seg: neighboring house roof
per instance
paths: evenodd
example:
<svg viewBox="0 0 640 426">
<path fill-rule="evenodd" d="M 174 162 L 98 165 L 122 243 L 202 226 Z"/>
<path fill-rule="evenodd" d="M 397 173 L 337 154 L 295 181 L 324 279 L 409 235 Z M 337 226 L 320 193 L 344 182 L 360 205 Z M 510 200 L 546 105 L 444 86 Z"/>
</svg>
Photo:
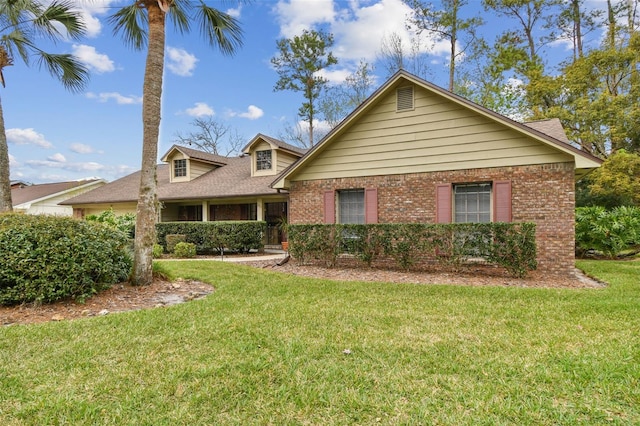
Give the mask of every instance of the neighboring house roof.
<svg viewBox="0 0 640 426">
<path fill-rule="evenodd" d="M 572 157 L 576 165 L 576 174 L 580 175 L 600 166 L 603 161 L 570 145 L 558 119 L 546 120 L 525 124 L 517 122 L 472 102 L 402 70 L 396 73 L 338 125 L 333 129 L 301 159 L 287 168 L 272 184 L 274 188 L 287 188 L 289 179 L 308 167 L 330 146 L 353 127 L 360 123 L 367 114 L 377 108 L 379 103 L 397 89 L 405 84 L 410 83 L 432 95 L 445 100 L 460 110 L 469 111 L 480 117 L 485 121 L 497 124 L 518 134 L 536 141 L 548 150 Z M 328 167 L 324 164 L 330 159 L 323 159 L 323 166 Z M 376 119 L 372 118 L 368 123 Z"/>
<path fill-rule="evenodd" d="M 297 147 L 277 139 L 267 136 L 263 134 L 259 133 L 242 149 L 242 152 L 246 153 L 250 152 L 252 146 L 258 141 L 263 140 L 267 142 L 273 146 L 300 156 L 305 154 L 309 150 Z"/>
<path fill-rule="evenodd" d="M 170 183 L 170 165 L 161 163 L 157 167 L 157 174 L 158 184 L 157 193 L 159 201 L 181 201 L 268 195 L 279 194 L 276 189 L 270 188 L 269 184 L 273 180 L 273 176 L 251 177 L 251 158 L 246 156 L 242 157 L 222 157 L 227 163 L 222 167 L 216 168 L 190 181 Z M 94 190 L 68 200 L 61 204 L 70 205 L 135 202 L 139 193 L 140 177 L 140 172 L 138 171 Z M 177 149 L 183 150 L 184 146 Z"/>
<path fill-rule="evenodd" d="M 19 210 L 24 209 L 28 209 L 30 205 L 39 202 L 73 193 L 84 188 L 88 188 L 93 186 L 102 185 L 107 182 L 102 179 L 91 179 L 85 180 L 62 182 L 42 184 L 35 184 L 24 186 L 20 185 L 14 186 L 11 190 L 12 201 L 14 209 Z"/>
</svg>

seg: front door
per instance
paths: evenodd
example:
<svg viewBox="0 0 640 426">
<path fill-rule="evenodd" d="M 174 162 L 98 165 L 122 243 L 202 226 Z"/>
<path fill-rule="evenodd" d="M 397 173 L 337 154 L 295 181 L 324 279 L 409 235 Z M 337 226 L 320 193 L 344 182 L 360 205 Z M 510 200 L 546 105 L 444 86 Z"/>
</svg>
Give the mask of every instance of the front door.
<svg viewBox="0 0 640 426">
<path fill-rule="evenodd" d="M 267 232 L 266 245 L 279 245 L 283 240 L 283 234 L 280 228 L 280 225 L 283 220 L 287 220 L 288 215 L 286 202 L 276 202 L 274 203 L 265 203 L 265 219 L 267 226 Z"/>
</svg>

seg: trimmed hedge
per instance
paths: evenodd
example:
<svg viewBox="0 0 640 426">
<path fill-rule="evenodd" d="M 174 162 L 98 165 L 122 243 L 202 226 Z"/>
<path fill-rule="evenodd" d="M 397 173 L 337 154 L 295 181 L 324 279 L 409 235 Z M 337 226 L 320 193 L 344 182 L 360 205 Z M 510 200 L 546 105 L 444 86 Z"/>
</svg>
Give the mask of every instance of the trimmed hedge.
<svg viewBox="0 0 640 426">
<path fill-rule="evenodd" d="M 167 236 L 174 234 L 185 235 L 185 242 L 195 244 L 197 254 L 207 254 L 215 252 L 221 253 L 227 251 L 246 253 L 252 250 L 260 250 L 264 248 L 263 237 L 266 230 L 266 222 L 262 221 L 217 221 L 213 222 L 164 222 L 156 224 L 157 241 L 167 252 Z"/>
<path fill-rule="evenodd" d="M 348 253 L 368 265 L 380 260 L 391 259 L 402 269 L 410 269 L 415 265 L 430 261 L 456 271 L 471 259 L 482 259 L 486 262 L 504 267 L 510 274 L 520 277 L 537 268 L 535 234 L 535 223 L 470 223 L 468 224 L 410 224 L 330 225 L 320 224 L 288 226 L 289 250 L 292 256 L 303 263 L 309 260 L 320 261 L 330 266 L 334 266 L 339 256 L 344 253 Z"/>
<path fill-rule="evenodd" d="M 126 233 L 100 223 L 81 221 L 66 217 L 25 215 L 21 214 L 2 214 L 0 220 L 0 304 L 6 305 L 32 302 L 47 303 L 70 297 L 81 300 L 106 288 L 111 284 L 127 280 L 131 270 L 131 254 L 128 248 L 129 240 Z"/>
</svg>

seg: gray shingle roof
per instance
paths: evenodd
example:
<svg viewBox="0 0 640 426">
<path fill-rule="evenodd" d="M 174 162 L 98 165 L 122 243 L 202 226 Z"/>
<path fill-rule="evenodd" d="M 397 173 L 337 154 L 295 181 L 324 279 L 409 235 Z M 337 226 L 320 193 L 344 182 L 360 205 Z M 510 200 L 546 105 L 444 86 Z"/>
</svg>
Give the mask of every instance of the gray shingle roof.
<svg viewBox="0 0 640 426">
<path fill-rule="evenodd" d="M 251 157 L 245 156 L 243 157 L 222 157 L 226 161 L 226 165 L 216 168 L 189 182 L 182 182 L 170 183 L 170 166 L 166 164 L 158 164 L 157 169 L 158 187 L 157 192 L 159 201 L 198 200 L 250 196 L 273 195 L 279 192 L 269 187 L 274 176 L 251 177 Z M 61 204 L 67 205 L 130 202 L 137 202 L 140 180 L 140 172 L 138 171 L 94 190 L 70 199 Z"/>
<path fill-rule="evenodd" d="M 179 151 L 186 155 L 189 158 L 212 164 L 219 165 L 223 165 L 227 164 L 228 157 L 226 157 L 198 150 L 186 147 L 185 146 L 173 145 L 162 158 L 163 159 L 167 157 L 174 149 Z"/>
<path fill-rule="evenodd" d="M 570 144 L 560 120 L 557 118 L 550 119 L 522 123 L 526 126 L 547 135 L 552 137 L 559 141 Z"/>
</svg>

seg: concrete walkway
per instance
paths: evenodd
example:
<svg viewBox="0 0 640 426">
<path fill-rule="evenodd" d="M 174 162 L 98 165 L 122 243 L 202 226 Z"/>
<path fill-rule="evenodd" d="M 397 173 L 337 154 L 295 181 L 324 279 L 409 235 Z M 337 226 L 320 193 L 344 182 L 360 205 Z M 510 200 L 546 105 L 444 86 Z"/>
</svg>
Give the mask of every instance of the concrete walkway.
<svg viewBox="0 0 640 426">
<path fill-rule="evenodd" d="M 283 252 L 277 253 L 267 253 L 259 255 L 243 256 L 225 255 L 223 259 L 219 256 L 215 256 L 195 258 L 182 258 L 160 259 L 153 259 L 156 261 L 194 261 L 198 260 L 215 261 L 221 261 L 238 263 L 245 262 L 273 261 L 276 262 L 286 257 L 287 253 Z"/>
</svg>

